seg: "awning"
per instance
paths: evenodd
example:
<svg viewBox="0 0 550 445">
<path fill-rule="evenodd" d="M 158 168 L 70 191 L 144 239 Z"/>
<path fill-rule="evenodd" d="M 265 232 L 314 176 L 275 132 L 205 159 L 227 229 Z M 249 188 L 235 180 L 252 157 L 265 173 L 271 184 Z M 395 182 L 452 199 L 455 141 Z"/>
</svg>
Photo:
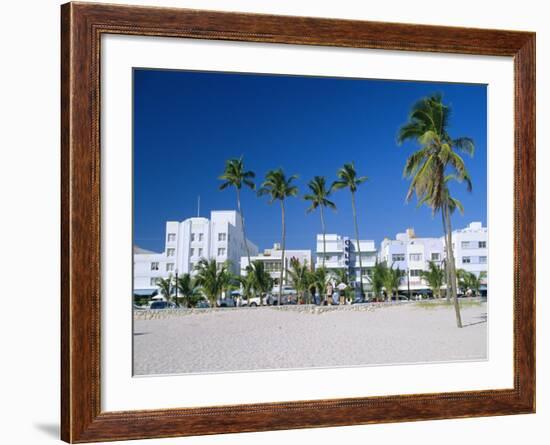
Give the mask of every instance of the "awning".
<svg viewBox="0 0 550 445">
<path fill-rule="evenodd" d="M 157 294 L 158 293 L 158 289 L 134 289 L 133 291 L 133 295 L 139 297 L 151 297 Z"/>
</svg>

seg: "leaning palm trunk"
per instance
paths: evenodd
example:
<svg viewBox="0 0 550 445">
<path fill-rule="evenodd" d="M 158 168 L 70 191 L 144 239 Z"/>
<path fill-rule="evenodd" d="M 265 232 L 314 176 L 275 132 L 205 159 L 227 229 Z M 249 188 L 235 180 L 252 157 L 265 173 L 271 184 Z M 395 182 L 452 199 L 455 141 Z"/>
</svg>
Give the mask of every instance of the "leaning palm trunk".
<svg viewBox="0 0 550 445">
<path fill-rule="evenodd" d="M 360 246 L 359 233 L 357 219 L 355 199 L 355 195 L 352 191 L 352 206 L 355 229 L 355 232 L 357 244 L 357 249 L 359 257 L 359 275 L 361 294 L 361 298 L 364 293 L 363 287 L 362 272 L 363 271 L 362 264 L 362 259 Z"/>
<path fill-rule="evenodd" d="M 285 201 L 281 200 L 281 204 L 282 226 L 282 239 L 281 248 L 282 252 L 281 257 L 281 269 L 280 273 L 279 292 L 278 305 L 281 305 L 283 292 L 283 281 L 285 266 L 285 239 L 286 235 L 285 220 L 285 211 L 284 202 Z"/>
<path fill-rule="evenodd" d="M 322 265 L 323 269 L 325 267 L 326 249 L 326 233 L 324 217 L 323 206 L 320 206 L 320 213 L 322 230 L 323 238 L 323 254 Z"/>
<path fill-rule="evenodd" d="M 445 214 L 442 208 L 441 210 L 442 222 L 443 226 L 444 236 L 445 251 L 447 259 L 445 263 L 446 289 L 445 291 L 446 301 L 450 303 L 451 295 L 451 291 L 450 286 L 451 286 L 450 263 L 449 246 L 447 238 L 447 230 Z"/>
<path fill-rule="evenodd" d="M 456 277 L 456 273 L 453 249 L 452 246 L 452 234 L 450 216 L 449 210 L 446 204 L 443 207 L 442 211 L 445 212 L 445 222 L 446 228 L 445 232 L 447 241 L 447 248 L 449 268 L 449 272 L 451 283 L 451 288 L 453 301 L 455 312 L 456 317 L 457 327 L 462 328 L 462 323 L 460 311 L 457 294 Z"/>
</svg>

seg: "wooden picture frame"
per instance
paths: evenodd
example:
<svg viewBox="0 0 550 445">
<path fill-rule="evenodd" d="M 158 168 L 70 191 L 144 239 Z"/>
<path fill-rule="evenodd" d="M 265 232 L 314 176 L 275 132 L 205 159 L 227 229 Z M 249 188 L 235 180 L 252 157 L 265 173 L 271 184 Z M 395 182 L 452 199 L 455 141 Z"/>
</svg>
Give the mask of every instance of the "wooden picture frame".
<svg viewBox="0 0 550 445">
<path fill-rule="evenodd" d="M 70 443 L 316 427 L 529 413 L 535 412 L 535 33 L 327 19 L 82 3 L 68 3 L 61 7 L 61 101 L 62 195 L 61 288 L 61 438 Z M 505 56 L 513 57 L 515 78 L 514 302 L 514 389 L 323 400 L 124 412 L 102 412 L 100 401 L 100 279 L 100 70 L 101 38 L 102 34 L 116 34 L 281 43 L 291 44 Z"/>
</svg>

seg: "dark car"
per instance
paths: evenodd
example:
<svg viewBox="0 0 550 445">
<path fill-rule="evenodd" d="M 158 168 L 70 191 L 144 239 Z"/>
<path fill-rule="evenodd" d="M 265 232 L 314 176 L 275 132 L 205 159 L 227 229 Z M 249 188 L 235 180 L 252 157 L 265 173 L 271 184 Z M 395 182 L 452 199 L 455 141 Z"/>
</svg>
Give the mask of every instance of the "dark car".
<svg viewBox="0 0 550 445">
<path fill-rule="evenodd" d="M 151 303 L 150 308 L 154 310 L 172 308 L 176 306 L 172 303 L 171 303 L 164 301 L 155 301 Z"/>
</svg>

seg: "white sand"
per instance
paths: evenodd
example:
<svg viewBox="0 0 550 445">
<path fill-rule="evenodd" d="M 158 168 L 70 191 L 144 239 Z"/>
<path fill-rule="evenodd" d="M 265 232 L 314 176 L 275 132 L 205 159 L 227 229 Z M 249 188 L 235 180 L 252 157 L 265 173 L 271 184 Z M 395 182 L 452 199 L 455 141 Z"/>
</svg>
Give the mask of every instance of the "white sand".
<svg viewBox="0 0 550 445">
<path fill-rule="evenodd" d="M 255 308 L 222 309 L 156 319 L 135 319 L 134 324 L 134 373 L 138 375 L 211 372 L 365 365 L 446 361 L 481 360 L 487 358 L 486 304 L 463 307 L 461 312 L 465 328 L 456 328 L 453 306 L 424 308 L 412 303 L 369 309 L 365 306 L 361 309 L 349 307 L 336 308 L 320 314 L 300 311 L 298 307 L 281 309 L 267 307 Z"/>
</svg>

